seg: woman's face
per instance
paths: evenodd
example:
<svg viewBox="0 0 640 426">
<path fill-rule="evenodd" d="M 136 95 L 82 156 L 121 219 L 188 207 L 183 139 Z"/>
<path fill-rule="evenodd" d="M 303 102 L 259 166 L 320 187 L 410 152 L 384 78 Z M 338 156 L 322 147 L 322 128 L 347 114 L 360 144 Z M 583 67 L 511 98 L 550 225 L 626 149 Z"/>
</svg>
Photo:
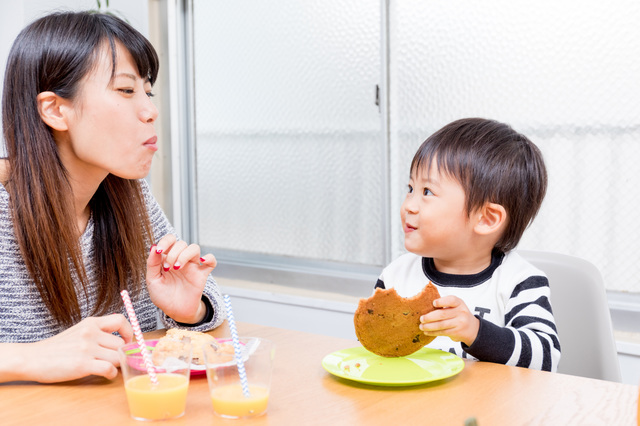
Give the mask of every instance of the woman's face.
<svg viewBox="0 0 640 426">
<path fill-rule="evenodd" d="M 77 98 L 70 107 L 67 120 L 67 131 L 56 135 L 56 142 L 59 147 L 62 160 L 71 177 L 76 178 L 101 181 L 110 173 L 125 179 L 137 179 L 145 177 L 149 172 L 153 156 L 157 149 L 157 139 L 154 125 L 158 112 L 151 100 L 151 85 L 145 77 L 141 77 L 129 52 L 117 42 L 115 77 L 111 79 L 112 62 L 109 48 L 103 48 L 95 67 L 83 80 Z"/>
</svg>

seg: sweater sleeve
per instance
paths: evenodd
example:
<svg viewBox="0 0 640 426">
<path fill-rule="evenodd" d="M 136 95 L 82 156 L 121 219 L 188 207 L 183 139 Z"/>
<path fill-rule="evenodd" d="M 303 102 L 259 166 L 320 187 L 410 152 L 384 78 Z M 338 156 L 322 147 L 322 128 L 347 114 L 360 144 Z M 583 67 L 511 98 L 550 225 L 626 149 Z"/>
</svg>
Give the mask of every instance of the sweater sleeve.
<svg viewBox="0 0 640 426">
<path fill-rule="evenodd" d="M 212 276 L 210 275 L 207 280 L 203 293 L 202 298 L 206 300 L 214 311 L 210 320 L 188 327 L 189 328 L 196 331 L 207 331 L 216 328 L 223 322 L 226 317 L 226 313 L 223 307 L 222 296 L 216 283 Z M 163 312 L 161 312 L 161 320 L 167 328 L 187 328 L 186 324 L 178 323 Z"/>
<path fill-rule="evenodd" d="M 548 371 L 556 371 L 560 357 L 560 345 L 549 299 L 550 290 L 547 278 L 542 276 L 534 276 L 526 279 L 515 287 L 507 303 L 505 311 L 505 327 L 501 327 L 481 318 L 478 335 L 471 346 L 462 345 L 464 350 L 480 360 Z"/>
<path fill-rule="evenodd" d="M 212 275 L 209 275 L 206 282 L 202 297 L 210 306 L 213 310 L 210 320 L 190 327 L 189 328 L 196 331 L 207 331 L 215 328 L 221 324 L 226 317 L 224 306 L 219 288 Z M 151 193 L 148 185 L 145 180 L 141 180 L 141 184 L 147 206 L 149 217 L 151 223 L 154 241 L 157 241 L 165 235 L 170 233 L 177 235 L 173 227 L 170 223 L 159 205 Z M 186 328 L 185 324 L 180 324 L 165 314 L 164 312 L 160 311 L 160 319 L 166 328 Z"/>
</svg>

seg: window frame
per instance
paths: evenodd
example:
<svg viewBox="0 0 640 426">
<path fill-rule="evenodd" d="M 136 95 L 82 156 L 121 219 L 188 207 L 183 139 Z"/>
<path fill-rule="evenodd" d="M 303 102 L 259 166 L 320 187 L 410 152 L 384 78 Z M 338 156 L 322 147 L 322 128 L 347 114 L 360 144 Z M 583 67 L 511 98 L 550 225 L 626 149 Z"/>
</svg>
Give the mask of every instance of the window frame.
<svg viewBox="0 0 640 426">
<path fill-rule="evenodd" d="M 192 34 L 193 0 L 150 0 L 150 15 L 157 9 L 163 11 L 155 16 L 150 16 L 152 41 L 167 58 L 163 64 L 169 72 L 161 73 L 159 84 L 165 84 L 170 94 L 164 97 L 159 107 L 168 118 L 169 125 L 159 131 L 170 145 L 163 148 L 171 154 L 162 156 L 160 163 L 164 166 L 164 172 L 171 175 L 160 184 L 152 178 L 154 193 L 162 194 L 163 206 L 178 233 L 187 240 L 197 242 L 197 200 L 194 196 L 196 183 L 195 168 L 195 124 L 193 118 L 193 54 L 191 41 Z M 292 262 L 288 259 L 269 256 L 215 250 L 219 263 L 214 274 L 221 277 L 339 293 L 348 296 L 360 296 L 370 293 L 381 268 L 374 267 L 366 268 L 323 262 Z M 392 243 L 391 239 L 390 184 L 389 148 L 390 141 L 389 104 L 389 14 L 390 0 L 380 0 L 381 12 L 381 74 L 379 90 L 380 112 L 386 147 L 384 190 L 386 201 L 384 240 L 385 250 L 385 265 L 391 261 Z M 640 293 L 624 293 L 607 290 L 614 329 L 621 331 L 637 331 L 637 325 L 640 320 Z M 154 24 L 158 26 L 154 39 Z"/>
<path fill-rule="evenodd" d="M 381 244 L 384 248 L 383 266 L 361 265 L 227 250 L 206 246 L 201 247 L 204 252 L 213 252 L 219 262 L 214 274 L 219 277 L 305 289 L 341 294 L 346 296 L 361 297 L 371 292 L 382 268 L 391 261 L 391 254 L 390 186 L 388 90 L 388 0 L 381 0 L 381 12 L 380 50 L 381 54 L 378 93 L 382 137 L 384 145 L 383 197 L 384 203 L 382 238 Z M 167 13 L 168 40 L 166 47 L 169 59 L 170 115 L 171 165 L 171 218 L 176 230 L 185 240 L 198 242 L 198 224 L 196 160 L 197 155 L 194 87 L 193 0 L 155 0 L 161 3 L 166 3 Z"/>
</svg>

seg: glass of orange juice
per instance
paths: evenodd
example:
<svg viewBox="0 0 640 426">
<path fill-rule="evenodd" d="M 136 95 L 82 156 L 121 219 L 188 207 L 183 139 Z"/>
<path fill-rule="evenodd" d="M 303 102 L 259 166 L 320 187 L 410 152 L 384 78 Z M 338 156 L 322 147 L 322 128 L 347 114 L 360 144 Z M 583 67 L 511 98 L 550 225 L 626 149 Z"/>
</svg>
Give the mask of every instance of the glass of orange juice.
<svg viewBox="0 0 640 426">
<path fill-rule="evenodd" d="M 135 342 L 119 348 L 120 363 L 131 417 L 137 420 L 160 420 L 176 418 L 184 415 L 190 375 L 190 370 L 192 355 L 192 347 L 189 341 L 177 341 L 161 356 L 153 355 L 158 340 L 148 340 L 145 345 L 154 364 L 155 379 L 149 374 L 140 347 Z"/>
<path fill-rule="evenodd" d="M 266 339 L 251 337 L 240 337 L 238 346 L 240 350 L 238 356 L 241 362 L 240 369 L 237 361 L 232 341 L 222 339 L 217 342 L 209 343 L 204 346 L 204 353 L 206 365 L 206 370 L 213 410 L 217 415 L 227 418 L 242 418 L 258 416 L 266 413 L 268 404 L 275 351 L 274 343 Z"/>
</svg>

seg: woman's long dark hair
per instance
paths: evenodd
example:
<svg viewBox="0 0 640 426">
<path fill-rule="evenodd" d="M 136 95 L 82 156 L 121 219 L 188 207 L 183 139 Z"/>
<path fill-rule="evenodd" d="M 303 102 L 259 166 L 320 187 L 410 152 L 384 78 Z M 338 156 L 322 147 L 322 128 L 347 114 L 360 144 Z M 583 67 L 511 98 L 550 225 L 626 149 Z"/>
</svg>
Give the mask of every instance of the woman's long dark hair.
<svg viewBox="0 0 640 426">
<path fill-rule="evenodd" d="M 131 291 L 138 291 L 146 266 L 146 254 L 151 240 L 151 229 L 139 182 L 108 175 L 89 203 L 94 223 L 93 246 L 98 283 L 88 283 L 79 242 L 73 198 L 68 175 L 61 161 L 51 129 L 40 119 L 36 96 L 43 91 L 51 91 L 64 98 L 72 100 L 79 94 L 81 80 L 93 70 L 101 52 L 110 48 L 113 77 L 116 63 L 116 43 L 120 43 L 131 53 L 140 76 L 149 78 L 152 85 L 158 75 L 158 57 L 150 42 L 127 23 L 111 15 L 87 12 L 64 12 L 45 16 L 26 27 L 17 37 L 10 52 L 5 75 L 2 110 L 3 130 L 8 154 L 9 170 L 6 188 L 10 195 L 10 208 L 17 240 L 27 268 L 44 302 L 56 321 L 68 326 L 81 319 L 77 282 L 86 295 L 89 285 L 98 287 L 98 302 L 92 315 L 101 315 L 113 308 L 119 297 L 119 291 L 133 284 Z"/>
</svg>

